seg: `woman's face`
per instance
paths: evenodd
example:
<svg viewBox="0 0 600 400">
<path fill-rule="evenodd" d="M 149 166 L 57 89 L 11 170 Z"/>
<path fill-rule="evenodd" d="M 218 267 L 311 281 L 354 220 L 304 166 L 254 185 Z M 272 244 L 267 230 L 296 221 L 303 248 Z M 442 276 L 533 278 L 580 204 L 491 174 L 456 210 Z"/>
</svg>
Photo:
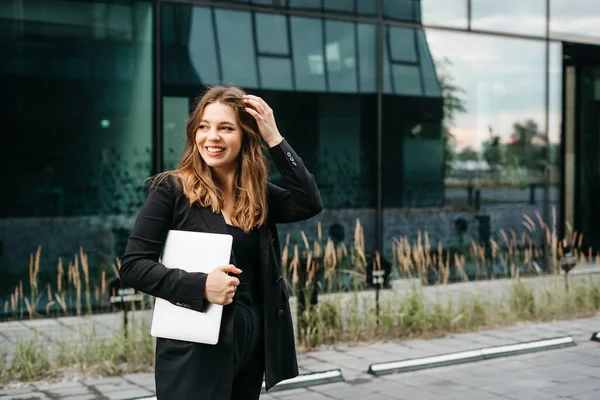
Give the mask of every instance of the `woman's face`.
<svg viewBox="0 0 600 400">
<path fill-rule="evenodd" d="M 236 170 L 238 166 L 242 143 L 242 137 L 243 133 L 234 110 L 231 106 L 217 102 L 209 104 L 205 108 L 195 138 L 197 148 L 202 158 L 207 165 L 219 172 L 228 173 Z"/>
</svg>

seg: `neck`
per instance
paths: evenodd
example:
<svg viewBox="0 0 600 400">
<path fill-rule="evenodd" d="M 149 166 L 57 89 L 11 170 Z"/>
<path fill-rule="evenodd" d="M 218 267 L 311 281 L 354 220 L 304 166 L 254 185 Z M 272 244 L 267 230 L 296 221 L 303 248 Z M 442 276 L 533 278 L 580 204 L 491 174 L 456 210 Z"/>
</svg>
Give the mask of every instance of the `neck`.
<svg viewBox="0 0 600 400">
<path fill-rule="evenodd" d="M 225 199 L 232 198 L 234 194 L 235 190 L 235 179 L 236 171 L 234 170 L 225 171 L 221 170 L 213 169 L 213 176 L 217 185 L 223 192 Z"/>
</svg>

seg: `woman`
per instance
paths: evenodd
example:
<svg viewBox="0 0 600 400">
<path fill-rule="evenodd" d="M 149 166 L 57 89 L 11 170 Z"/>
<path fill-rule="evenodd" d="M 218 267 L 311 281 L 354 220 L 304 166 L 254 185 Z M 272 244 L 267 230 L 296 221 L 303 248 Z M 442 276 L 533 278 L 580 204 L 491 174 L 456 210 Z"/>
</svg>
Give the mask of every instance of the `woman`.
<svg viewBox="0 0 600 400">
<path fill-rule="evenodd" d="M 201 313 L 208 303 L 224 305 L 219 340 L 215 346 L 157 338 L 155 377 L 158 400 L 259 399 L 264 373 L 267 390 L 279 382 L 298 375 L 293 329 L 288 300 L 289 296 L 281 275 L 279 244 L 275 224 L 299 221 L 315 216 L 322 210 L 322 201 L 313 177 L 307 170 L 302 161 L 279 132 L 271 108 L 259 97 L 245 94 L 240 88 L 218 86 L 208 90 L 189 117 L 186 129 L 186 150 L 177 169 L 160 174 L 154 181 L 138 216 L 123 257 L 120 273 L 123 284 Z M 169 269 L 158 262 L 169 229 L 232 234 L 234 239 L 230 265 L 220 267 L 208 274 L 187 272 L 177 269 Z M 268 145 L 270 154 L 285 182 L 285 190 L 267 182 L 268 165 L 260 138 Z"/>
</svg>

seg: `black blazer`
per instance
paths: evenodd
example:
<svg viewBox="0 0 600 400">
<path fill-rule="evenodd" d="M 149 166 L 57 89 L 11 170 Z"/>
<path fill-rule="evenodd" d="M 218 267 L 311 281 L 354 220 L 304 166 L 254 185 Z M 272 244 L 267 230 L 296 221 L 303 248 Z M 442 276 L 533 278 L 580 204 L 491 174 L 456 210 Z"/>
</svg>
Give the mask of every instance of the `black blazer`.
<svg viewBox="0 0 600 400">
<path fill-rule="evenodd" d="M 307 171 L 302 160 L 285 140 L 269 151 L 285 183 L 285 190 L 268 182 L 268 222 L 259 228 L 259 256 L 264 286 L 265 346 L 265 381 L 267 390 L 281 381 L 298 375 L 295 343 L 287 289 L 282 278 L 280 248 L 275 224 L 305 220 L 318 214 L 323 208 L 321 197 L 313 176 Z M 228 233 L 223 214 L 214 214 L 210 208 L 191 206 L 178 185 L 170 178 L 152 186 L 139 214 L 128 241 L 119 274 L 124 284 L 156 297 L 164 298 L 174 304 L 202 312 L 205 305 L 204 293 L 207 274 L 190 273 L 177 269 L 170 269 L 158 262 L 169 229 L 203 232 Z M 230 399 L 233 374 L 233 315 L 235 298 L 233 304 L 224 307 L 218 345 L 208 345 L 157 338 L 155 376 L 158 400 Z"/>
</svg>

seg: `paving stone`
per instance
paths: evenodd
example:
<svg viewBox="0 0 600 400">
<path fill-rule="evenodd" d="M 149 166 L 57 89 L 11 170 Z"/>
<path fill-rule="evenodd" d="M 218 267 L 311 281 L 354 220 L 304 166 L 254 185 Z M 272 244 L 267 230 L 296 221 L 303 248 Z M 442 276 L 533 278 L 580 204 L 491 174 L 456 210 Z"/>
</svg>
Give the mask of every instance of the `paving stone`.
<svg viewBox="0 0 600 400">
<path fill-rule="evenodd" d="M 128 384 L 126 380 L 124 378 L 117 376 L 113 377 L 99 377 L 86 379 L 83 384 L 90 385 L 97 385 L 97 384 L 101 385 L 112 384 L 116 385 L 123 384 Z"/>
<path fill-rule="evenodd" d="M 40 392 L 31 392 L 29 393 L 19 394 L 9 395 L 5 397 L 0 395 L 0 399 L 5 400 L 50 400 L 52 399 L 45 394 Z"/>
<path fill-rule="evenodd" d="M 321 393 L 309 392 L 311 393 L 302 394 L 292 398 L 294 399 L 292 400 L 330 400 L 333 398 L 320 394 Z"/>
<path fill-rule="evenodd" d="M 38 391 L 35 387 L 31 385 L 27 385 L 27 386 L 16 388 L 12 388 L 0 390 L 0 396 L 5 396 L 21 394 L 33 392 Z"/>
<path fill-rule="evenodd" d="M 121 392 L 122 391 L 132 391 L 140 389 L 138 386 L 125 382 L 124 383 L 112 384 L 114 383 L 102 384 L 97 384 L 93 386 L 96 390 L 108 396 L 109 393 L 113 393 L 117 391 Z"/>
<path fill-rule="evenodd" d="M 579 384 L 575 382 L 573 382 L 566 384 L 556 384 L 539 389 L 539 391 L 548 395 L 554 395 L 566 397 L 570 397 L 578 395 L 582 395 L 588 393 L 593 392 L 599 389 L 600 385 L 599 383 L 587 384 Z"/>
<path fill-rule="evenodd" d="M 60 393 L 73 390 L 86 391 L 89 389 L 80 382 L 60 382 L 62 383 L 45 384 L 37 385 L 37 390 L 55 393 Z M 72 393 L 75 394 L 77 393 Z"/>
<path fill-rule="evenodd" d="M 136 389 L 121 390 L 113 392 L 102 393 L 110 400 L 127 400 L 146 396 L 150 396 L 154 394 L 154 393 L 138 388 L 134 388 Z"/>
<path fill-rule="evenodd" d="M 578 400 L 598 400 L 600 397 L 600 391 L 595 391 L 593 392 L 580 395 L 574 396 L 571 398 Z"/>
<path fill-rule="evenodd" d="M 85 395 L 79 395 L 64 397 L 63 399 L 61 396 L 61 400 L 98 400 L 99 398 L 97 394 L 87 394 Z"/>
<path fill-rule="evenodd" d="M 382 379 L 376 378 L 369 382 L 363 383 L 356 386 L 372 392 L 386 392 L 401 389 L 406 386 L 400 383 Z"/>
<path fill-rule="evenodd" d="M 310 392 L 305 388 L 297 388 L 295 389 L 290 389 L 272 392 L 272 395 L 278 397 L 276 398 L 285 399 L 295 399 L 297 396 L 304 395 Z"/>
</svg>

